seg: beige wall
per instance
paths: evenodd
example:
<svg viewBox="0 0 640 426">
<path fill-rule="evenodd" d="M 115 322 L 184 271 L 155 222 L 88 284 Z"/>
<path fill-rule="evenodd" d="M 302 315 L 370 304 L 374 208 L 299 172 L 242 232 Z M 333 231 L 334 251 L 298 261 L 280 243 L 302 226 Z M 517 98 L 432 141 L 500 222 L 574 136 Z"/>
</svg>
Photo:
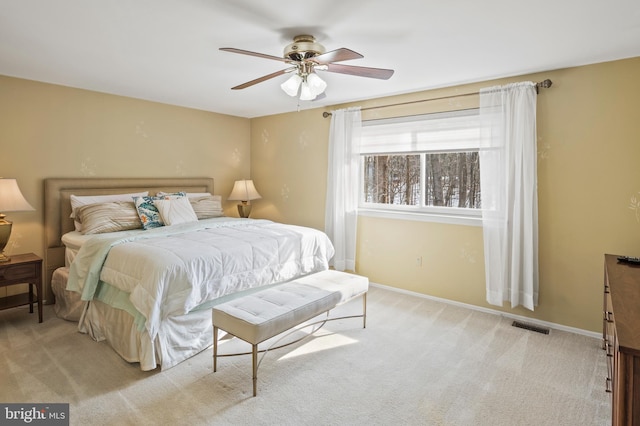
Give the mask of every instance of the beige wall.
<svg viewBox="0 0 640 426">
<path fill-rule="evenodd" d="M 465 93 L 495 84 L 526 80 L 539 81 L 548 78 L 554 82 L 551 88 L 542 90 L 538 99 L 538 173 L 540 264 L 540 304 L 534 312 L 519 308 L 501 308 L 506 312 L 596 332 L 601 329 L 603 253 L 640 255 L 640 80 L 640 57 L 626 60 L 552 71 L 513 78 L 367 101 L 352 105 L 371 106 Z M 368 276 L 373 282 L 483 307 L 497 309 L 485 302 L 482 231 L 479 227 L 359 217 L 357 272 Z M 264 198 L 254 205 L 254 215 L 323 229 L 326 186 L 327 144 L 330 120 L 322 117 L 322 109 L 251 119 L 251 175 Z M 417 113 L 460 108 L 477 103 L 477 95 L 408 106 L 364 111 L 363 118 Z M 420 256 L 424 259 L 420 267 L 415 260 Z"/>
<path fill-rule="evenodd" d="M 37 211 L 33 212 L 8 213 L 7 218 L 15 223 L 7 249 L 9 253 L 33 252 L 43 257 L 43 178 L 52 177 L 214 177 L 215 192 L 225 198 L 230 193 L 234 180 L 250 177 L 250 123 L 247 119 L 59 86 L 0 76 L 0 176 L 16 178 L 25 197 Z M 0 297 L 20 291 L 22 286 L 0 289 Z M 229 215 L 235 213 L 234 203 L 227 203 Z"/>
<path fill-rule="evenodd" d="M 263 199 L 254 202 L 252 217 L 263 217 L 278 221 L 313 227 L 319 229 L 324 229 L 324 211 L 326 192 L 327 146 L 329 120 L 324 120 L 318 109 L 288 114 L 276 115 L 251 119 L 251 151 L 252 163 L 251 176 Z"/>
</svg>

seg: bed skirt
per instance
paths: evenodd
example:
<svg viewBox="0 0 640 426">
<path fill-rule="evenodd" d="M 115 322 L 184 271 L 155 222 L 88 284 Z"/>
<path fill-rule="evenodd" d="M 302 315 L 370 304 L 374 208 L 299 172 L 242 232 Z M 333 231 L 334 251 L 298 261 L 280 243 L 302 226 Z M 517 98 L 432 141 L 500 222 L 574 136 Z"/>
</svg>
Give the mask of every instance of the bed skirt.
<svg viewBox="0 0 640 426">
<path fill-rule="evenodd" d="M 168 369 L 206 349 L 212 345 L 212 333 L 211 310 L 195 311 L 185 315 L 171 317 L 164 320 L 161 329 L 156 338 L 152 340 L 147 332 L 138 330 L 133 317 L 125 311 L 110 306 L 94 299 L 89 305 L 85 316 L 79 327 L 80 331 L 89 334 L 95 341 L 106 341 L 122 358 L 131 363 L 138 363 L 143 371 L 155 370 L 159 365 L 161 369 Z"/>
<path fill-rule="evenodd" d="M 78 322 L 81 316 L 84 307 L 84 303 L 80 298 L 80 294 L 66 290 L 66 287 L 69 275 L 69 268 L 65 267 L 60 267 L 55 270 L 52 276 L 51 285 L 55 299 L 54 310 L 57 317 L 70 321 Z"/>
</svg>

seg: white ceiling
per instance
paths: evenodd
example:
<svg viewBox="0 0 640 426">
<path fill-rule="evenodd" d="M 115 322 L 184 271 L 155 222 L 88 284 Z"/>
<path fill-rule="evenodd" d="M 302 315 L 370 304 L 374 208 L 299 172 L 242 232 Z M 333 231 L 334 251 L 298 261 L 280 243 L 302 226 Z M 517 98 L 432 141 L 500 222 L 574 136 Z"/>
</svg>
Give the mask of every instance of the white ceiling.
<svg viewBox="0 0 640 426">
<path fill-rule="evenodd" d="M 0 74 L 245 117 L 262 116 L 359 100 L 630 57 L 640 56 L 640 0 L 541 0 L 534 2 L 507 0 L 395 0 L 383 1 L 359 0 L 63 0 L 0 0 Z M 325 72 L 318 73 L 328 84 L 327 97 L 319 101 L 299 101 L 286 95 L 278 85 L 288 78 L 287 74 L 240 91 L 229 88 L 284 68 L 286 64 L 272 60 L 219 51 L 219 47 L 232 47 L 277 56 L 297 34 L 311 34 L 330 51 L 344 46 L 362 54 L 364 58 L 343 64 L 396 69 L 392 78 L 386 81 Z"/>
</svg>

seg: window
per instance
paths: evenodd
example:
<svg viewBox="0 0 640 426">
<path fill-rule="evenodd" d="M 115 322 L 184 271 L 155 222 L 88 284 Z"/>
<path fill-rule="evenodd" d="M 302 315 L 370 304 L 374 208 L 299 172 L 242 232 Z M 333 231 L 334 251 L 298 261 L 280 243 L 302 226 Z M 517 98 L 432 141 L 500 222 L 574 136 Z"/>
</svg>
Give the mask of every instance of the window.
<svg viewBox="0 0 640 426">
<path fill-rule="evenodd" d="M 412 219 L 454 222 L 472 223 L 480 218 L 481 209 L 479 159 L 478 153 L 480 132 L 478 109 L 390 119 L 368 121 L 363 123 L 361 149 L 362 179 L 360 208 L 364 214 L 382 213 L 393 217 L 410 215 Z"/>
</svg>

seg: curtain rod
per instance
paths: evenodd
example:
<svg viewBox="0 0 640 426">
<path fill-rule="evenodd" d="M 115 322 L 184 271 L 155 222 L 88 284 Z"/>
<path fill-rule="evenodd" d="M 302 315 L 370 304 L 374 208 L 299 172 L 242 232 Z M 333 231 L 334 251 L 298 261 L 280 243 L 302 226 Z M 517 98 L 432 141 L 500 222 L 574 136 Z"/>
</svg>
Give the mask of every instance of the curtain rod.
<svg viewBox="0 0 640 426">
<path fill-rule="evenodd" d="M 465 93 L 435 98 L 432 98 L 420 100 L 403 102 L 399 103 L 362 108 L 361 111 L 383 108 L 396 106 L 400 106 L 412 104 L 446 99 L 478 95 L 480 92 L 468 92 L 470 93 Z M 552 81 L 549 79 L 545 79 L 544 81 L 536 83 L 536 92 L 538 92 L 540 88 L 548 88 L 552 86 Z M 332 113 L 326 111 L 321 114 L 326 118 L 332 115 Z"/>
</svg>

